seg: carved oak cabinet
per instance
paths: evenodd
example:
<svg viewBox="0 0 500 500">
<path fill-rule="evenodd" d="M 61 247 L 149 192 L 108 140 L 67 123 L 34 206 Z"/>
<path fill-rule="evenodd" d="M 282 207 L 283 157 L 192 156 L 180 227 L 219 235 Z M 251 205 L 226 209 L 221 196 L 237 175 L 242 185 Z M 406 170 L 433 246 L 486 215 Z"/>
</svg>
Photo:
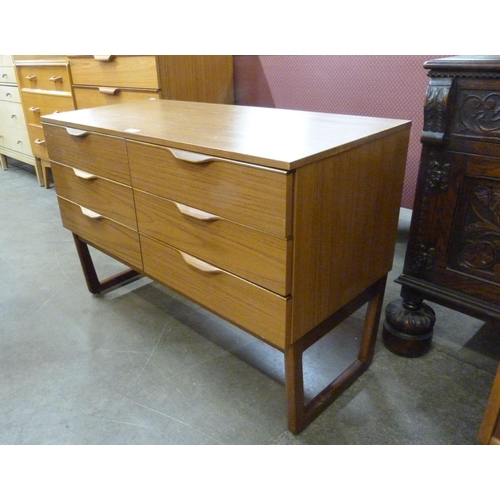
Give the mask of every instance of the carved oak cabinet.
<svg viewBox="0 0 500 500">
<path fill-rule="evenodd" d="M 401 298 L 387 306 L 383 333 L 386 346 L 400 355 L 419 356 L 427 352 L 431 344 L 435 313 L 423 300 L 425 299 L 486 321 L 498 321 L 500 317 L 500 56 L 462 56 L 432 60 L 424 64 L 430 78 L 425 101 L 421 161 L 407 251 L 402 275 L 395 281 L 402 285 Z"/>
</svg>

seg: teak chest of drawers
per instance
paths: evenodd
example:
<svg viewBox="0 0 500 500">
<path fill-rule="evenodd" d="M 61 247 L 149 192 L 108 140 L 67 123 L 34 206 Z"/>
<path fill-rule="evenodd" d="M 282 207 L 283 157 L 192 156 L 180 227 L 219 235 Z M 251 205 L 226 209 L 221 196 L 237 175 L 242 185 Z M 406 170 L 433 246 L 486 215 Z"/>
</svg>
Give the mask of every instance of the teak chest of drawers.
<svg viewBox="0 0 500 500">
<path fill-rule="evenodd" d="M 72 231 L 90 292 L 97 293 L 142 274 L 157 280 L 284 352 L 289 430 L 299 432 L 366 368 L 372 360 L 386 279 L 392 265 L 410 125 L 409 121 L 165 100 L 133 102 L 42 117 L 64 227 Z M 368 302 L 364 332 L 358 359 L 310 402 L 304 400 L 302 353 L 340 322 Z M 88 243 L 127 264 L 132 269 L 107 280 L 99 281 L 88 250 Z"/>
</svg>

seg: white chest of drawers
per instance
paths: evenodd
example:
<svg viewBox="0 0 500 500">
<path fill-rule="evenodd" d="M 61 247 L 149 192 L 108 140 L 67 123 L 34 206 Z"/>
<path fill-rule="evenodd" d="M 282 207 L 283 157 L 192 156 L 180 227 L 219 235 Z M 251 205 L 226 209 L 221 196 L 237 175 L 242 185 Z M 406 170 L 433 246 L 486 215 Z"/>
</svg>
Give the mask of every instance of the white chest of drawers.
<svg viewBox="0 0 500 500">
<path fill-rule="evenodd" d="M 16 78 L 14 64 L 11 56 L 1 54 L 0 59 L 0 157 L 3 169 L 7 169 L 7 162 L 5 157 L 10 157 L 31 165 L 35 166 L 35 159 L 32 154 L 19 91 Z"/>
<path fill-rule="evenodd" d="M 284 352 L 289 429 L 299 432 L 368 366 L 372 358 L 387 273 L 391 270 L 410 125 L 408 121 L 176 101 L 144 101 L 50 115 L 42 119 L 64 226 L 73 232 L 90 292 L 98 293 L 139 272 L 159 281 Z M 365 302 L 369 303 L 360 355 L 346 371 L 306 405 L 302 377 L 302 355 L 305 350 Z M 124 276 L 99 282 L 88 252 L 88 243 L 132 267 Z"/>
</svg>

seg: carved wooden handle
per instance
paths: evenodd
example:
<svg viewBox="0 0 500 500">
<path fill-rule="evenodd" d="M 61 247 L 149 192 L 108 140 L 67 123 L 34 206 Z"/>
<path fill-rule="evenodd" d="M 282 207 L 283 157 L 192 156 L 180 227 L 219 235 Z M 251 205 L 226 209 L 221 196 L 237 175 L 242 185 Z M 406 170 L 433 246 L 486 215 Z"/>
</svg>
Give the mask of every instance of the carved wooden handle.
<svg viewBox="0 0 500 500">
<path fill-rule="evenodd" d="M 62 76 L 53 76 L 49 78 L 49 80 L 54 82 L 59 81 L 63 80 L 62 79 Z"/>
<path fill-rule="evenodd" d="M 37 78 L 36 75 L 28 75 L 24 78 L 30 81 L 36 81 Z"/>
<path fill-rule="evenodd" d="M 94 219 L 101 219 L 102 217 L 102 215 L 84 207 L 80 206 L 80 208 L 83 214 L 88 217 Z"/>
<path fill-rule="evenodd" d="M 76 137 L 83 137 L 89 134 L 89 132 L 85 130 L 78 129 L 67 127 L 65 127 L 66 130 L 69 135 Z"/>
<path fill-rule="evenodd" d="M 201 220 L 207 221 L 216 220 L 220 219 L 220 217 L 216 215 L 206 212 L 178 203 L 174 202 L 177 208 L 182 214 Z"/>
<path fill-rule="evenodd" d="M 29 108 L 29 111 L 36 113 L 40 113 L 40 108 L 38 107 L 33 106 Z"/>
<path fill-rule="evenodd" d="M 173 148 L 167 148 L 175 158 L 181 160 L 192 163 L 198 163 L 196 164 L 211 162 L 217 160 L 217 158 L 189 151 L 181 150 Z"/>
<path fill-rule="evenodd" d="M 197 269 L 210 274 L 215 274 L 223 272 L 222 270 L 203 261 L 183 252 L 180 252 L 185 262 L 189 265 Z"/>
<path fill-rule="evenodd" d="M 39 139 L 35 139 L 34 143 L 35 141 L 35 145 L 36 144 L 40 145 L 45 144 L 45 140 Z"/>
<path fill-rule="evenodd" d="M 97 177 L 96 175 L 86 172 L 76 168 L 72 168 L 76 176 L 83 179 L 88 180 L 96 179 Z"/>
</svg>

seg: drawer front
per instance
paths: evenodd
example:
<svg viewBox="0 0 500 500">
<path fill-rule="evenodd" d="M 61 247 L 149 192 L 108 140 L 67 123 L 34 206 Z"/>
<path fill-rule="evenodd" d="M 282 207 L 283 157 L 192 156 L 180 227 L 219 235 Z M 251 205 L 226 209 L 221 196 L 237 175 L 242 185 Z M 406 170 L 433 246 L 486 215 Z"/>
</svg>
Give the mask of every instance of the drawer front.
<svg viewBox="0 0 500 500">
<path fill-rule="evenodd" d="M 284 238 L 291 235 L 292 175 L 280 171 L 253 167 L 248 165 L 227 162 L 220 160 L 196 162 L 201 158 L 194 160 L 186 161 L 176 158 L 168 148 L 156 147 L 141 143 L 129 142 L 128 147 L 132 180 L 134 187 L 169 199 L 269 233 Z"/>
<path fill-rule="evenodd" d="M 32 154 L 30 146 L 30 140 L 28 134 L 26 130 L 19 130 L 14 128 L 8 127 L 0 127 L 0 146 L 11 149 L 11 150 L 30 155 Z"/>
<path fill-rule="evenodd" d="M 27 91 L 23 91 L 23 102 L 26 114 L 26 118 L 29 124 L 41 125 L 40 116 L 47 114 L 51 114 L 58 112 L 70 111 L 74 109 L 73 97 L 48 94 L 35 93 Z"/>
<path fill-rule="evenodd" d="M 284 348 L 287 331 L 287 319 L 289 311 L 290 301 L 226 272 L 204 265 L 202 261 L 191 261 L 189 255 L 182 256 L 181 252 L 141 234 L 141 242 L 144 264 L 144 272 L 150 276 L 186 296 L 224 318 L 249 331 L 280 348 Z"/>
<path fill-rule="evenodd" d="M 139 232 L 146 234 L 219 267 L 284 296 L 290 294 L 291 240 L 276 237 L 224 219 L 180 205 L 168 200 L 136 190 L 135 195 Z"/>
<path fill-rule="evenodd" d="M 142 270 L 142 263 L 138 233 L 131 229 L 105 217 L 96 218 L 83 214 L 81 206 L 58 196 L 58 200 L 62 218 L 63 226 L 72 232 L 79 235 L 85 240 L 106 252 L 121 261 L 139 270 Z"/>
<path fill-rule="evenodd" d="M 69 166 L 106 178 L 125 184 L 130 185 L 130 175 L 125 140 L 98 134 L 89 133 L 80 137 L 69 134 L 66 128 L 49 125 L 43 125 L 49 153 L 51 160 Z"/>
<path fill-rule="evenodd" d="M 14 103 L 9 104 L 7 119 L 8 123 L 14 128 L 24 131 L 26 130 L 26 123 L 22 106 L 20 103 Z"/>
<path fill-rule="evenodd" d="M 115 87 L 73 87 L 76 103 L 78 109 L 97 107 L 101 106 L 148 99 L 159 99 L 160 95 L 159 91 L 153 90 L 140 90 L 136 91 L 123 89 Z"/>
<path fill-rule="evenodd" d="M 27 125 L 31 148 L 34 156 L 46 159 L 48 159 L 48 154 L 47 149 L 44 132 L 41 126 L 30 124 Z"/>
<path fill-rule="evenodd" d="M 0 99 L 0 121 L 4 127 L 12 128 L 22 130 L 26 130 L 26 125 L 23 111 L 21 103 L 2 101 Z"/>
<path fill-rule="evenodd" d="M 74 202 L 100 214 L 136 230 L 137 226 L 132 188 L 124 185 L 101 178 L 89 173 L 52 162 L 51 166 L 57 193 L 60 196 Z"/>
<path fill-rule="evenodd" d="M 0 83 L 7 83 L 16 84 L 16 79 L 14 67 L 9 65 L 10 66 L 0 66 Z"/>
<path fill-rule="evenodd" d="M 73 83 L 79 85 L 120 87 L 152 89 L 160 89 L 157 71 L 155 56 L 111 56 L 109 60 L 104 59 L 98 60 L 94 57 L 71 57 L 70 60 Z"/>
<path fill-rule="evenodd" d="M 71 94 L 71 81 L 68 69 L 68 64 L 58 64 L 54 63 L 46 64 L 24 64 L 20 61 L 16 64 L 18 72 L 19 85 L 22 89 L 26 89 L 50 91 L 63 92 Z"/>
<path fill-rule="evenodd" d="M 1 85 L 0 88 L 0 100 L 2 101 L 15 102 L 20 103 L 21 101 L 19 89 L 15 86 Z"/>
</svg>

